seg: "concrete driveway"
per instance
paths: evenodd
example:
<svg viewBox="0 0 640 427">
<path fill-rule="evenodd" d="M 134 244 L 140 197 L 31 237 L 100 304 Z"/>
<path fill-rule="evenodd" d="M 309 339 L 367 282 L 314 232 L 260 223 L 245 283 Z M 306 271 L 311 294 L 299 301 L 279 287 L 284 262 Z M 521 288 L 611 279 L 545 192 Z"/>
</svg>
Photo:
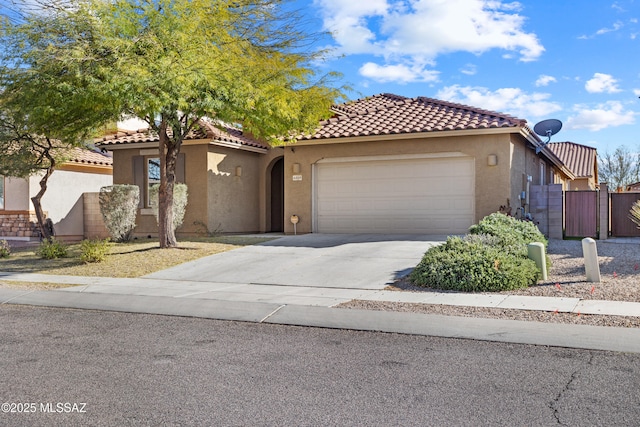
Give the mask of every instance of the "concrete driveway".
<svg viewBox="0 0 640 427">
<path fill-rule="evenodd" d="M 281 237 L 275 240 L 214 255 L 154 273 L 144 277 L 157 279 L 205 282 L 231 283 L 362 289 L 381 289 L 412 270 L 429 248 L 446 240 L 446 236 L 349 234 L 307 234 Z"/>
</svg>

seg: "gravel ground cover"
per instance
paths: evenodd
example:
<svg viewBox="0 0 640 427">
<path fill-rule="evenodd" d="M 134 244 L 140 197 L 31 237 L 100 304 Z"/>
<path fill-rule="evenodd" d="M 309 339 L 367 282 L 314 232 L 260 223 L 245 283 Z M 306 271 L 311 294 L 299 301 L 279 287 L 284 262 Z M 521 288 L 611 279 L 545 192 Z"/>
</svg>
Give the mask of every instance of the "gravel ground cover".
<svg viewBox="0 0 640 427">
<path fill-rule="evenodd" d="M 496 294 L 559 297 L 567 297 L 596 300 L 640 302 L 640 244 L 602 241 L 597 242 L 598 255 L 602 281 L 598 283 L 586 282 L 581 240 L 550 240 L 548 250 L 552 263 L 551 271 L 548 279 L 526 289 L 500 292 Z M 378 302 L 356 300 L 341 305 L 342 308 L 354 308 L 393 311 L 402 311 L 475 317 L 484 317 L 508 319 L 607 326 L 640 327 L 640 318 L 631 317 L 542 312 L 537 311 L 439 305 Z M 444 292 L 440 290 L 413 286 L 405 276 L 387 289 L 407 292 Z"/>
</svg>

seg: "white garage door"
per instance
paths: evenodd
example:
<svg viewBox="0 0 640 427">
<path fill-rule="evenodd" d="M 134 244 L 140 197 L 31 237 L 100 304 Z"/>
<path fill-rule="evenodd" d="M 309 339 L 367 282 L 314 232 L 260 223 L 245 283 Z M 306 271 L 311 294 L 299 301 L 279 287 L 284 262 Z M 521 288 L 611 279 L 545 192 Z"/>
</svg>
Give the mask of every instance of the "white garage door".
<svg viewBox="0 0 640 427">
<path fill-rule="evenodd" d="M 316 170 L 316 183 L 315 217 L 316 231 L 322 233 L 341 233 L 464 234 L 474 221 L 475 181 L 474 159 L 467 157 L 442 158 L 346 161 L 319 163 Z"/>
</svg>

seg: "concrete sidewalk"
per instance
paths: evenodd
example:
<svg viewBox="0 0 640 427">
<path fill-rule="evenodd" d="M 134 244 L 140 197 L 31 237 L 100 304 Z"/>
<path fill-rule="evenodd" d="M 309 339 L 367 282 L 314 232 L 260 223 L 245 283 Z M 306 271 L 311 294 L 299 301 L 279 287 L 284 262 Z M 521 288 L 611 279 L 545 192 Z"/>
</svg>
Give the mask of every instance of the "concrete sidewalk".
<svg viewBox="0 0 640 427">
<path fill-rule="evenodd" d="M 418 314 L 336 309 L 336 305 L 356 299 L 363 300 L 503 308 L 542 311 L 625 316 L 640 316 L 640 303 L 587 300 L 574 298 L 532 297 L 525 296 L 423 292 L 401 292 L 376 289 L 350 289 L 330 287 L 231 283 L 167 280 L 151 277 L 127 279 L 49 275 L 0 272 L 0 280 L 56 283 L 76 286 L 50 291 L 33 291 L 21 289 L 0 288 L 0 303 L 117 311 L 210 318 L 216 319 L 391 332 L 508 342 L 630 352 L 640 352 L 640 329 L 602 327 Z"/>
</svg>

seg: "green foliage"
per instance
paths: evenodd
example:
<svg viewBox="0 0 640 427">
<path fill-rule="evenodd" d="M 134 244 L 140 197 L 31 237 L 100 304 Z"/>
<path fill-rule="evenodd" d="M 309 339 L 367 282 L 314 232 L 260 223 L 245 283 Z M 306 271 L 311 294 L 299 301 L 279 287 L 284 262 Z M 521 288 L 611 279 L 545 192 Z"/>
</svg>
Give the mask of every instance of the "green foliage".
<svg viewBox="0 0 640 427">
<path fill-rule="evenodd" d="M 68 249 L 67 245 L 63 242 L 54 238 L 43 240 L 36 251 L 37 256 L 43 259 L 51 259 L 62 258 L 67 257 L 68 253 Z"/>
<path fill-rule="evenodd" d="M 631 208 L 629 216 L 630 220 L 633 222 L 640 228 L 640 200 L 634 203 Z"/>
<path fill-rule="evenodd" d="M 484 234 L 491 235 L 497 238 L 502 246 L 521 246 L 526 252 L 526 245 L 533 242 L 540 242 L 547 246 L 548 242 L 547 240 L 534 223 L 526 221 L 519 220 L 500 213 L 494 213 L 484 218 L 476 225 L 471 226 L 469 230 L 469 234 Z"/>
<path fill-rule="evenodd" d="M 304 19 L 287 5 L 287 0 L 69 0 L 70 7 L 52 8 L 47 14 L 31 14 L 24 22 L 0 24 L 0 60 L 0 86 L 16 111 L 29 121 L 30 133 L 72 143 L 91 135 L 93 130 L 126 114 L 145 120 L 158 135 L 166 167 L 161 169 L 161 180 L 170 188 L 174 186 L 176 161 L 183 139 L 207 117 L 237 125 L 254 136 L 279 144 L 303 132 L 312 132 L 320 119 L 330 116 L 329 107 L 340 98 L 344 99 L 343 89 L 334 86 L 337 73 L 326 73 L 318 65 L 328 52 L 317 48 L 322 34 L 309 33 Z M 172 190 L 161 194 L 160 246 L 165 247 L 176 246 L 175 237 L 171 232 Z"/>
<path fill-rule="evenodd" d="M 173 205 L 173 232 L 182 225 L 186 211 L 186 209 L 188 198 L 188 189 L 186 184 L 180 183 L 174 184 Z M 149 192 L 149 196 L 150 200 L 156 220 L 159 220 L 158 203 L 158 199 L 159 185 L 151 185 Z"/>
<path fill-rule="evenodd" d="M 410 276 L 411 281 L 417 285 L 452 290 L 471 292 L 491 292 L 522 288 L 535 284 L 540 276 L 534 261 L 527 258 L 527 244 L 534 242 L 540 242 L 547 246 L 547 240 L 533 223 L 518 220 L 500 213 L 493 213 L 470 228 L 470 234 L 463 238 L 450 237 L 445 244 L 429 250 Z M 550 261 L 547 256 L 547 263 L 550 268 Z"/>
<path fill-rule="evenodd" d="M 117 242 L 127 242 L 131 240 L 132 233 L 136 225 L 135 223 L 140 195 L 139 187 L 135 185 L 114 185 L 100 188 L 99 199 L 100 211 L 104 220 L 105 225 L 109 232 L 112 239 Z"/>
<path fill-rule="evenodd" d="M 8 242 L 5 240 L 0 240 L 0 258 L 8 258 L 11 253 L 11 249 Z"/>
<path fill-rule="evenodd" d="M 81 260 L 86 263 L 94 263 L 103 262 L 110 250 L 112 244 L 109 239 L 96 239 L 92 240 L 83 240 L 81 244 Z"/>
<path fill-rule="evenodd" d="M 533 284 L 538 280 L 539 274 L 534 262 L 499 245 L 491 245 L 496 242 L 495 238 L 479 236 L 468 236 L 463 239 L 459 237 L 450 237 L 445 244 L 429 250 L 409 277 L 415 285 L 468 292 L 492 292 L 522 288 Z"/>
</svg>

